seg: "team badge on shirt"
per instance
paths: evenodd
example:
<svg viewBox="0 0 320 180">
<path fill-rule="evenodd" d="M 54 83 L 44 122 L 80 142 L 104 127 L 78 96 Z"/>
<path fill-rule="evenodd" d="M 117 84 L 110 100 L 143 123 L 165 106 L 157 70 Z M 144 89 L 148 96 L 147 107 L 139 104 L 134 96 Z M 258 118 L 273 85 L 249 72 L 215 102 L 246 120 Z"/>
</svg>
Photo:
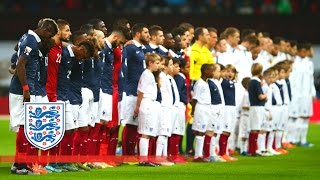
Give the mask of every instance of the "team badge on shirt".
<svg viewBox="0 0 320 180">
<path fill-rule="evenodd" d="M 42 150 L 47 150 L 57 145 L 61 141 L 65 131 L 65 108 L 64 103 L 31 103 L 27 102 L 29 103 L 25 103 L 25 124 L 24 128 L 25 134 L 29 142 L 34 146 Z"/>
<path fill-rule="evenodd" d="M 32 48 L 31 48 L 27 46 L 26 46 L 24 50 L 24 52 L 26 55 L 30 55 L 30 53 L 32 50 Z"/>
</svg>

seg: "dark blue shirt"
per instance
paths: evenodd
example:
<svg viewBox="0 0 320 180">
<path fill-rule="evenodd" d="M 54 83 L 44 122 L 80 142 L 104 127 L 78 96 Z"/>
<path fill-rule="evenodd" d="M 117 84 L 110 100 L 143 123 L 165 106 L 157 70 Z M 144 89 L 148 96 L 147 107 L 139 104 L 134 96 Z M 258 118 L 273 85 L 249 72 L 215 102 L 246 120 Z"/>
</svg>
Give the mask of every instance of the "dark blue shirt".
<svg viewBox="0 0 320 180">
<path fill-rule="evenodd" d="M 174 76 L 174 79 L 176 83 L 180 98 L 180 101 L 186 105 L 187 105 L 188 101 L 187 94 L 186 79 L 180 74 L 176 74 L 178 75 Z"/>
<path fill-rule="evenodd" d="M 35 83 L 36 95 L 39 96 L 45 96 L 47 95 L 46 90 L 47 75 L 48 63 L 48 58 L 47 56 L 45 57 L 40 57 L 37 69 L 37 81 Z"/>
<path fill-rule="evenodd" d="M 155 53 L 162 56 L 168 55 L 169 54 L 165 52 L 159 47 L 154 46 L 156 45 L 152 45 L 148 44 L 150 45 L 145 45 L 144 53 L 149 53 L 147 52 L 154 53 Z"/>
<path fill-rule="evenodd" d="M 94 81 L 95 75 L 94 71 L 95 69 L 95 65 L 94 61 L 96 61 L 92 58 L 85 60 L 82 65 L 82 78 L 83 82 L 82 87 L 84 87 L 89 88 L 94 87 Z"/>
<path fill-rule="evenodd" d="M 70 88 L 70 76 L 73 64 L 75 60 L 74 55 L 69 45 L 70 50 L 66 47 L 62 47 L 62 54 L 61 61 L 59 65 L 58 77 L 57 86 L 57 98 L 58 100 L 67 101 L 68 99 L 68 92 Z"/>
<path fill-rule="evenodd" d="M 29 30 L 27 35 L 22 37 L 23 38 L 18 41 L 22 43 L 19 46 L 18 53 L 18 57 L 21 56 L 25 57 L 27 61 L 25 68 L 26 72 L 26 77 L 27 83 L 29 87 L 29 91 L 31 95 L 35 95 L 36 93 L 35 84 L 37 80 L 37 72 L 40 55 L 39 57 L 39 46 L 38 44 L 41 40 L 38 35 L 34 32 L 30 30 Z M 23 92 L 21 84 L 19 79 L 17 76 L 13 76 L 11 81 L 10 88 L 10 93 L 21 95 L 23 94 Z"/>
<path fill-rule="evenodd" d="M 231 106 L 235 106 L 235 87 L 234 82 L 226 79 L 223 79 L 222 83 L 221 81 L 221 86 L 224 94 L 225 104 L 226 105 Z"/>
<path fill-rule="evenodd" d="M 161 104 L 162 100 L 162 95 L 159 87 L 157 87 L 157 96 L 156 101 L 160 102 Z"/>
<path fill-rule="evenodd" d="M 208 80 L 209 90 L 210 88 L 211 100 L 211 104 L 216 105 L 221 104 L 222 102 L 219 90 L 217 86 L 212 80 Z"/>
<path fill-rule="evenodd" d="M 141 75 L 145 69 L 146 67 L 144 53 L 141 45 L 139 48 L 138 46 L 131 44 L 133 45 L 127 45 L 125 48 L 125 49 L 127 53 L 127 74 L 126 87 L 126 91 L 128 96 L 131 95 L 137 96 L 137 89 L 139 80 Z"/>
<path fill-rule="evenodd" d="M 70 104 L 74 105 L 78 105 L 82 104 L 82 99 L 81 88 L 83 83 L 82 80 L 82 67 L 84 62 L 80 61 L 78 62 L 74 62 L 72 66 L 71 73 L 69 76 L 70 77 L 70 81 L 68 94 L 68 98 L 70 102 Z"/>
<path fill-rule="evenodd" d="M 93 86 L 89 88 L 92 90 L 94 99 L 94 102 L 98 102 L 100 97 L 101 80 L 103 71 L 103 63 L 104 53 L 100 52 L 99 57 L 100 55 L 100 58 L 96 60 L 94 60 L 94 71 Z"/>
<path fill-rule="evenodd" d="M 263 94 L 263 91 L 261 86 L 261 82 L 255 79 L 251 79 L 249 83 L 249 85 L 248 89 L 250 105 L 253 106 L 264 106 L 266 101 L 262 100 L 259 100 L 259 95 Z"/>
<path fill-rule="evenodd" d="M 102 59 L 103 69 L 101 79 L 101 89 L 103 93 L 108 93 L 106 94 L 112 95 L 113 93 L 112 81 L 113 79 L 113 66 L 114 58 L 113 49 L 106 45 L 102 52 L 104 55 L 104 59 Z"/>
</svg>

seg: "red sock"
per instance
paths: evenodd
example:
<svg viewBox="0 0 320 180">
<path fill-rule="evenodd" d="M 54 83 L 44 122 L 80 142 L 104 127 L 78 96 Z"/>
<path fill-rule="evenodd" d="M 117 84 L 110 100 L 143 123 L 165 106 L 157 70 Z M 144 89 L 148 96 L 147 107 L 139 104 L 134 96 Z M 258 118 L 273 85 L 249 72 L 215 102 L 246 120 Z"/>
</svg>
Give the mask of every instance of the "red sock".
<svg viewBox="0 0 320 180">
<path fill-rule="evenodd" d="M 252 155 L 255 155 L 256 153 L 257 147 L 257 143 L 258 133 L 254 132 L 250 132 L 249 137 L 249 148 L 248 153 Z"/>
<path fill-rule="evenodd" d="M 96 154 L 96 150 L 98 141 L 100 141 L 99 136 L 101 125 L 102 124 L 96 123 L 94 127 L 91 130 L 89 135 L 89 139 L 92 141 L 88 142 L 88 154 L 90 155 L 94 155 Z"/>
<path fill-rule="evenodd" d="M 203 154 L 204 158 L 208 158 L 210 155 L 210 148 L 211 136 L 205 135 L 204 144 L 203 150 Z"/>
<path fill-rule="evenodd" d="M 155 156 L 156 142 L 157 141 L 156 137 L 151 137 L 150 136 L 149 141 L 148 156 Z"/>
<path fill-rule="evenodd" d="M 170 143 L 171 144 L 170 147 L 171 152 L 171 156 L 176 157 L 178 156 L 179 150 L 179 144 L 181 136 L 180 135 L 172 134 L 171 139 L 172 139 Z"/>
<path fill-rule="evenodd" d="M 75 132 L 73 136 L 73 143 L 74 141 L 73 146 L 73 150 L 72 155 L 79 155 L 80 151 L 80 143 L 79 139 L 80 141 L 79 137 L 80 139 L 79 134 L 79 130 L 75 131 Z"/>
<path fill-rule="evenodd" d="M 135 155 L 135 148 L 138 142 L 139 138 L 140 135 L 138 134 L 137 130 L 137 126 L 133 125 L 125 125 L 128 126 L 127 129 L 127 136 L 126 138 L 127 142 L 126 147 L 127 151 L 127 155 Z"/>
<path fill-rule="evenodd" d="M 108 148 L 107 155 L 115 155 L 116 153 L 116 152 L 118 141 L 119 126 L 115 126 L 117 127 L 113 127 L 116 129 L 112 129 L 109 133 L 110 134 L 109 137 L 109 143 Z"/>
<path fill-rule="evenodd" d="M 276 136 L 275 134 L 274 137 L 272 147 L 273 149 L 277 149 L 275 144 L 275 140 Z M 275 133 L 275 132 L 274 131 L 274 133 Z"/>
<path fill-rule="evenodd" d="M 24 156 L 26 155 L 27 147 L 29 143 L 25 136 L 24 131 L 24 127 L 22 126 L 20 126 L 17 134 L 16 141 L 16 156 Z M 24 163 L 22 159 L 16 159 L 15 162 L 20 163 Z"/>
<path fill-rule="evenodd" d="M 222 134 L 220 135 L 219 144 L 219 155 L 222 156 L 226 154 L 228 140 L 229 136 L 224 134 Z"/>
<path fill-rule="evenodd" d="M 80 155 L 88 155 L 88 145 L 87 147 L 88 143 L 87 145 L 88 135 L 89 131 L 87 130 L 88 131 L 84 131 L 80 130 L 79 132 L 80 138 Z"/>
<path fill-rule="evenodd" d="M 126 148 L 127 142 L 127 138 L 126 140 L 127 134 L 127 127 L 129 126 L 124 126 L 122 134 L 121 144 L 122 142 L 122 155 L 127 155 L 127 146 Z"/>
<path fill-rule="evenodd" d="M 257 140 L 258 138 L 259 133 L 253 133 L 253 150 L 255 154 L 258 148 Z"/>
<path fill-rule="evenodd" d="M 253 134 L 254 133 L 250 132 L 248 142 L 248 153 L 252 155 L 256 153 L 253 151 Z"/>
<path fill-rule="evenodd" d="M 105 130 L 106 132 L 106 127 L 103 125 L 101 125 L 97 139 L 95 153 L 94 155 L 100 155 L 101 145 L 103 140 L 105 140 L 106 133 Z"/>
<path fill-rule="evenodd" d="M 60 143 L 60 155 L 72 155 L 73 139 L 73 134 L 75 133 L 69 132 L 67 133 L 65 133 L 63 138 Z"/>
</svg>

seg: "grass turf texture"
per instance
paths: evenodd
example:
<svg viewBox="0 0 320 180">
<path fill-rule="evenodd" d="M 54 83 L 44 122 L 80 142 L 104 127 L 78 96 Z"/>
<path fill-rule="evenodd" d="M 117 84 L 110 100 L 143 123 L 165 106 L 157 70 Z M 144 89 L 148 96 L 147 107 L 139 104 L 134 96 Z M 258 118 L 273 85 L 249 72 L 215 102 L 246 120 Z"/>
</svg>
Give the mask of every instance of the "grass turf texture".
<svg viewBox="0 0 320 180">
<path fill-rule="evenodd" d="M 316 145 L 311 148 L 306 148 L 300 147 L 290 150 L 290 154 L 286 155 L 269 157 L 246 157 L 238 156 L 239 161 L 230 163 L 191 163 L 180 165 L 175 165 L 171 167 L 140 167 L 133 165 L 124 165 L 119 167 L 96 170 L 92 170 L 89 172 L 79 172 L 53 173 L 39 176 L 17 175 L 10 174 L 10 168 L 11 164 L 7 163 L 0 163 L 0 179 L 79 179 L 87 179 L 91 178 L 98 179 L 179 179 L 211 179 L 215 178 L 234 179 L 319 179 L 320 175 L 320 125 L 310 125 L 308 139 Z M 15 134 L 8 131 L 8 121 L 0 121 L 0 155 L 14 155 L 15 147 Z"/>
</svg>

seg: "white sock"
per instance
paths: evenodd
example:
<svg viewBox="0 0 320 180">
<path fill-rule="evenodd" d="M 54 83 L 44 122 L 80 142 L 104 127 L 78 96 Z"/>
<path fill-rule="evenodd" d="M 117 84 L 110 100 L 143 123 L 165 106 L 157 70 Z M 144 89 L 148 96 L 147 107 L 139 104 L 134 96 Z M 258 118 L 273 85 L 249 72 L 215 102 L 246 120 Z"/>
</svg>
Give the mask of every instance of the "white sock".
<svg viewBox="0 0 320 180">
<path fill-rule="evenodd" d="M 241 140 L 240 143 L 240 153 L 247 152 L 248 147 L 247 149 L 246 147 L 246 141 L 248 140 Z"/>
<path fill-rule="evenodd" d="M 167 157 L 168 155 L 167 156 L 168 152 L 168 137 L 167 136 L 163 136 L 165 137 L 164 141 L 163 152 L 162 153 L 164 157 Z"/>
<path fill-rule="evenodd" d="M 214 136 L 212 136 L 210 142 L 210 157 L 217 156 L 216 153 L 215 149 L 216 145 L 216 141 Z"/>
<path fill-rule="evenodd" d="M 307 143 L 307 136 L 309 124 L 308 125 L 308 120 L 307 119 L 303 119 L 302 131 L 301 136 L 301 143 L 303 144 Z"/>
<path fill-rule="evenodd" d="M 215 147 L 219 153 L 219 144 L 220 134 L 217 134 L 216 138 L 215 136 L 215 141 L 216 147 Z"/>
<path fill-rule="evenodd" d="M 266 143 L 265 145 L 266 139 L 266 133 L 262 133 L 264 134 L 259 134 L 260 137 L 261 135 L 260 140 L 260 144 L 259 147 L 260 145 L 260 150 L 261 152 L 266 151 Z"/>
<path fill-rule="evenodd" d="M 267 144 L 267 150 L 269 150 L 274 149 L 272 147 L 273 145 L 275 132 L 274 131 L 270 131 L 272 132 L 269 132 Z"/>
<path fill-rule="evenodd" d="M 257 152 L 261 152 L 262 150 L 261 142 L 262 138 L 262 134 L 259 133 L 258 136 L 257 140 L 257 144 L 258 148 L 257 146 Z"/>
<path fill-rule="evenodd" d="M 139 147 L 140 159 L 141 157 L 140 161 L 147 161 L 148 159 L 147 155 L 148 157 L 148 155 L 149 139 L 144 138 L 140 137 Z"/>
<path fill-rule="evenodd" d="M 197 159 L 195 158 L 203 157 L 203 152 L 204 140 L 204 136 L 195 136 L 195 143 L 196 141 L 195 148 L 195 154 L 194 158 Z"/>
<path fill-rule="evenodd" d="M 276 131 L 275 136 L 275 143 L 276 149 L 281 148 L 282 147 L 281 140 L 283 132 L 281 131 Z"/>
<path fill-rule="evenodd" d="M 297 121 L 297 132 L 296 136 L 297 140 L 297 143 L 301 143 L 302 132 L 303 120 L 302 118 L 298 118 Z"/>
<path fill-rule="evenodd" d="M 228 143 L 227 152 L 229 149 L 234 150 L 235 150 L 235 140 L 236 138 L 235 133 L 230 133 L 229 140 L 228 138 Z"/>
<path fill-rule="evenodd" d="M 165 137 L 163 136 L 158 136 L 156 146 L 156 156 L 162 156 L 163 154 L 162 153 L 164 148 L 164 144 L 165 140 L 164 141 Z"/>
</svg>

